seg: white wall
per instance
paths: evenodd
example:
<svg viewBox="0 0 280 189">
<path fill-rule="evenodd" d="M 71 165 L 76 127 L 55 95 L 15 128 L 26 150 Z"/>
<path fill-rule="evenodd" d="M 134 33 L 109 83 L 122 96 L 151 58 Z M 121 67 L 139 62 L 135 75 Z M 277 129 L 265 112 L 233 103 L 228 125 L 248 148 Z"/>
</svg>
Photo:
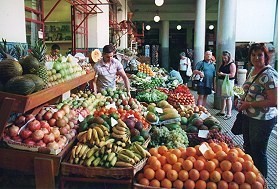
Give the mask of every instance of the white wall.
<svg viewBox="0 0 280 189">
<path fill-rule="evenodd" d="M 7 42 L 15 42 L 26 43 L 26 36 L 25 19 L 24 0 L 1 0 L 0 17 L 0 37 L 1 41 L 3 37 L 5 40 L 6 38 Z"/>
<path fill-rule="evenodd" d="M 273 42 L 274 32 L 275 17 L 276 7 L 276 0 L 237 0 L 237 8 L 236 31 L 236 42 Z"/>
</svg>

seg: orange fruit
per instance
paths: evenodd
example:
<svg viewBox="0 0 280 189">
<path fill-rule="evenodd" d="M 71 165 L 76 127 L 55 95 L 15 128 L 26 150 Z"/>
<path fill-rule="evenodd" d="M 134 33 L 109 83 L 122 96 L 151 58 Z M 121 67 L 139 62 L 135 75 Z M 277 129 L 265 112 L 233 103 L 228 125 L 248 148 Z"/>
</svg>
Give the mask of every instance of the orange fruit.
<svg viewBox="0 0 280 189">
<path fill-rule="evenodd" d="M 158 153 L 158 149 L 156 148 L 151 148 L 150 147 L 149 152 L 152 156 L 156 156 Z"/>
<path fill-rule="evenodd" d="M 185 181 L 184 184 L 184 188 L 187 189 L 194 189 L 195 187 L 195 182 L 193 180 L 189 179 Z"/>
<path fill-rule="evenodd" d="M 189 178 L 194 181 L 198 180 L 200 176 L 200 175 L 199 171 L 195 169 L 191 169 L 189 172 Z"/>
<path fill-rule="evenodd" d="M 219 161 L 223 161 L 227 156 L 226 152 L 223 151 L 219 151 L 216 153 L 216 157 Z"/>
<path fill-rule="evenodd" d="M 167 188 L 171 188 L 172 186 L 172 182 L 166 178 L 162 180 L 161 183 L 161 187 Z"/>
<path fill-rule="evenodd" d="M 139 184 L 146 186 L 149 186 L 149 180 L 146 178 L 142 178 L 139 180 Z"/>
<path fill-rule="evenodd" d="M 161 164 L 159 160 L 156 160 L 150 164 L 150 168 L 151 168 L 155 171 L 161 168 Z"/>
<path fill-rule="evenodd" d="M 228 189 L 228 183 L 226 181 L 222 180 L 221 179 L 218 183 L 218 189 Z"/>
<path fill-rule="evenodd" d="M 217 184 L 213 182 L 207 182 L 206 187 L 208 189 L 217 189 Z"/>
<path fill-rule="evenodd" d="M 256 166 L 254 164 L 252 170 L 257 176 L 259 173 L 260 173 Z"/>
<path fill-rule="evenodd" d="M 217 145 L 215 142 L 211 142 L 209 143 L 208 143 L 212 150 L 213 150 L 213 147 Z"/>
<path fill-rule="evenodd" d="M 165 156 L 161 156 L 157 159 L 160 161 L 162 167 L 165 163 L 166 164 L 167 161 Z"/>
<path fill-rule="evenodd" d="M 164 179 L 165 177 L 165 171 L 161 169 L 158 169 L 155 173 L 155 178 L 160 181 Z"/>
<path fill-rule="evenodd" d="M 170 181 L 174 181 L 177 180 L 178 176 L 178 175 L 177 171 L 173 170 L 169 170 L 166 174 L 166 176 Z"/>
<path fill-rule="evenodd" d="M 216 183 L 219 182 L 221 179 L 221 173 L 215 170 L 216 171 L 213 171 L 211 172 L 209 178 L 211 179 L 209 180 Z"/>
<path fill-rule="evenodd" d="M 230 151 L 229 151 L 227 155 L 226 159 L 232 162 L 236 162 L 237 161 L 239 157 L 238 156 L 238 152 Z M 232 148 L 231 150 L 233 150 Z"/>
<path fill-rule="evenodd" d="M 193 156 L 189 156 L 188 158 L 187 156 L 187 160 L 189 160 L 193 162 L 193 164 L 196 160 L 197 159 Z"/>
<path fill-rule="evenodd" d="M 182 181 L 186 181 L 189 177 L 188 171 L 184 170 L 180 170 L 178 176 L 178 178 Z"/>
<path fill-rule="evenodd" d="M 224 161 L 220 162 L 220 167 L 222 171 L 227 171 L 231 170 L 232 164 L 229 160 L 222 160 Z"/>
<path fill-rule="evenodd" d="M 186 151 L 186 155 L 187 157 L 191 156 L 195 156 L 196 154 L 197 153 L 195 148 L 193 147 L 187 147 L 185 151 Z"/>
<path fill-rule="evenodd" d="M 251 185 L 247 183 L 242 183 L 239 187 L 239 189 L 251 189 Z"/>
<path fill-rule="evenodd" d="M 188 157 L 186 151 L 186 150 L 182 151 L 181 152 L 181 158 L 185 159 L 184 160 Z"/>
<path fill-rule="evenodd" d="M 154 179 L 150 181 L 149 186 L 156 187 L 160 187 L 160 182 L 156 179 Z"/>
<path fill-rule="evenodd" d="M 216 154 L 218 151 L 222 151 L 223 150 L 222 146 L 221 146 L 218 144 L 217 144 L 213 146 L 212 149 Z"/>
<path fill-rule="evenodd" d="M 179 149 L 174 149 L 170 152 L 176 155 L 178 159 L 179 158 L 180 158 L 182 153 Z"/>
<path fill-rule="evenodd" d="M 216 167 L 219 167 L 219 160 L 215 158 L 214 159 L 210 160 L 214 162 Z"/>
<path fill-rule="evenodd" d="M 178 159 L 176 155 L 171 153 L 171 155 L 170 153 L 167 157 L 167 162 L 172 165 L 176 163 Z"/>
<path fill-rule="evenodd" d="M 210 160 L 214 158 L 215 158 L 216 155 L 214 151 L 210 149 L 211 150 L 206 150 L 204 154 L 202 155 L 206 158 L 204 159 Z"/>
<path fill-rule="evenodd" d="M 233 152 L 238 154 L 238 150 L 236 148 L 232 148 L 227 152 L 230 153 L 228 152 Z"/>
<path fill-rule="evenodd" d="M 238 152 L 238 156 L 241 157 L 242 157 L 246 154 L 245 153 L 241 148 L 235 148 Z"/>
<path fill-rule="evenodd" d="M 187 159 L 188 160 L 185 160 L 182 164 L 183 169 L 187 171 L 191 170 L 193 167 L 193 162 L 192 161 Z"/>
<path fill-rule="evenodd" d="M 239 157 L 237 161 L 241 163 L 243 163 L 245 160 L 241 157 Z"/>
<path fill-rule="evenodd" d="M 249 161 L 253 162 L 253 161 L 252 157 L 248 154 L 244 154 L 242 157 L 245 161 Z"/>
<path fill-rule="evenodd" d="M 198 180 L 197 182 L 196 180 L 195 187 L 197 189 L 206 189 L 206 182 L 203 180 Z"/>
<path fill-rule="evenodd" d="M 209 172 L 211 172 L 215 170 L 216 166 L 216 164 L 212 161 L 207 161 L 206 163 L 205 161 L 204 168 L 205 169 Z"/>
<path fill-rule="evenodd" d="M 148 179 L 148 180 L 152 180 L 153 179 L 155 175 L 155 171 L 153 169 L 149 168 L 148 168 L 144 170 L 144 177 Z"/>
<path fill-rule="evenodd" d="M 223 142 L 220 142 L 219 144 L 222 148 L 223 151 L 227 153 L 229 151 L 229 147 L 228 147 L 227 143 Z"/>
<path fill-rule="evenodd" d="M 222 179 L 227 182 L 229 182 L 233 181 L 233 173 L 230 171 L 226 171 L 222 172 Z"/>
<path fill-rule="evenodd" d="M 184 147 L 179 147 L 178 149 L 182 152 L 186 151 L 186 148 Z"/>
<path fill-rule="evenodd" d="M 182 158 L 178 158 L 177 162 L 183 163 L 184 159 Z"/>
<path fill-rule="evenodd" d="M 177 161 L 174 165 L 173 163 L 172 169 L 178 172 L 182 169 L 182 163 L 178 162 Z"/>
<path fill-rule="evenodd" d="M 228 189 L 239 189 L 239 185 L 235 182 L 230 182 L 228 185 Z"/>
<path fill-rule="evenodd" d="M 255 173 L 251 171 L 249 171 L 245 173 L 245 182 L 250 183 L 248 184 L 252 184 L 257 181 L 256 180 L 257 177 Z"/>
<path fill-rule="evenodd" d="M 253 168 L 254 164 L 250 161 L 246 160 L 242 163 L 243 171 L 249 171 L 253 170 Z"/>
<path fill-rule="evenodd" d="M 199 156 L 203 155 L 202 154 L 200 150 L 199 149 L 200 145 L 197 145 L 194 147 L 196 151 L 196 155 Z"/>
<path fill-rule="evenodd" d="M 216 167 L 215 171 L 218 171 L 221 175 L 223 171 L 222 171 L 220 167 Z"/>
<path fill-rule="evenodd" d="M 172 165 L 167 163 L 168 164 L 165 164 L 162 168 L 165 172 L 166 174 L 167 171 L 172 169 Z"/>
<path fill-rule="evenodd" d="M 207 161 L 205 157 L 201 155 L 202 156 L 199 156 L 195 159 L 197 160 L 201 160 L 205 163 Z"/>
<path fill-rule="evenodd" d="M 198 169 L 196 170 L 200 171 L 204 169 L 204 162 L 201 160 L 196 160 L 193 165 L 195 169 Z"/>
<path fill-rule="evenodd" d="M 238 161 L 233 163 L 232 164 L 232 168 L 231 169 L 233 173 L 242 171 L 242 164 Z"/>
<path fill-rule="evenodd" d="M 202 180 L 207 181 L 208 180 L 210 175 L 208 171 L 206 170 L 201 170 L 200 173 L 200 177 L 198 177 Z"/>
<path fill-rule="evenodd" d="M 183 189 L 184 185 L 184 182 L 178 179 L 174 181 L 172 187 L 173 185 L 173 188 L 179 189 Z"/>
<path fill-rule="evenodd" d="M 150 156 L 148 159 L 147 163 L 151 165 L 153 163 L 156 161 L 157 161 L 157 157 L 155 156 Z"/>
<path fill-rule="evenodd" d="M 263 186 L 265 182 L 263 177 L 261 175 L 257 175 L 256 181 L 261 183 Z"/>
<path fill-rule="evenodd" d="M 165 146 L 159 146 L 158 149 L 158 153 L 162 155 L 168 151 L 168 148 Z"/>
<path fill-rule="evenodd" d="M 234 173 L 234 180 L 233 178 L 234 182 L 235 182 L 240 185 L 241 184 L 245 182 L 245 174 L 244 176 L 243 172 L 238 172 Z"/>
<path fill-rule="evenodd" d="M 264 188 L 262 184 L 259 182 L 257 181 L 251 185 L 252 187 L 252 189 L 263 189 Z"/>
</svg>

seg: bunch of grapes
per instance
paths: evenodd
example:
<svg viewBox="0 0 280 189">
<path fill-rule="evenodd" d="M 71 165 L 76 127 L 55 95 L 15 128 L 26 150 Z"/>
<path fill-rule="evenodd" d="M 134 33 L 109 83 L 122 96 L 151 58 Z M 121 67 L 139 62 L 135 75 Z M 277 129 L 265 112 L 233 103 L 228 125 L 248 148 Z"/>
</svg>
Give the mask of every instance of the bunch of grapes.
<svg viewBox="0 0 280 189">
<path fill-rule="evenodd" d="M 206 139 L 199 137 L 198 138 L 198 133 L 187 133 L 188 138 L 189 142 L 189 146 L 194 147 L 194 146 L 199 145 L 203 142 L 206 142 Z"/>
<path fill-rule="evenodd" d="M 209 132 L 207 138 L 207 142 L 210 143 L 212 142 L 217 143 L 224 142 L 231 148 L 235 147 L 234 146 L 234 143 L 232 139 L 233 138 L 231 138 L 227 135 L 224 133 L 220 132 L 216 130 L 212 130 L 210 131 Z"/>
</svg>

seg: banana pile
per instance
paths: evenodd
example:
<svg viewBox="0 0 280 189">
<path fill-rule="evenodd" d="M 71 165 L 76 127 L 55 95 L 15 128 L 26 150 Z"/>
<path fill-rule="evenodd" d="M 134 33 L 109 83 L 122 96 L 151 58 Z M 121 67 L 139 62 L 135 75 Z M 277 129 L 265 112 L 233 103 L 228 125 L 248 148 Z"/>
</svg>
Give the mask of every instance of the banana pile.
<svg viewBox="0 0 280 189">
<path fill-rule="evenodd" d="M 129 148 L 130 149 L 124 149 L 118 152 L 117 159 L 117 161 L 115 165 L 117 167 L 127 167 L 132 166 L 136 164 L 141 161 L 141 160 L 151 156 L 151 154 L 145 149 L 142 146 L 135 142 L 134 144 L 133 142 Z"/>
<path fill-rule="evenodd" d="M 100 124 L 93 127 L 94 128 L 89 128 L 88 130 L 81 132 L 77 135 L 77 138 L 79 142 L 86 144 L 86 143 L 92 146 L 96 145 L 99 147 L 101 147 L 109 136 L 109 129 L 103 125 Z"/>
<path fill-rule="evenodd" d="M 112 129 L 112 131 L 111 136 L 117 140 L 119 140 L 125 142 L 131 143 L 130 138 L 130 131 L 126 124 L 120 119 L 118 119 L 118 121 L 117 125 L 115 125 Z"/>
</svg>

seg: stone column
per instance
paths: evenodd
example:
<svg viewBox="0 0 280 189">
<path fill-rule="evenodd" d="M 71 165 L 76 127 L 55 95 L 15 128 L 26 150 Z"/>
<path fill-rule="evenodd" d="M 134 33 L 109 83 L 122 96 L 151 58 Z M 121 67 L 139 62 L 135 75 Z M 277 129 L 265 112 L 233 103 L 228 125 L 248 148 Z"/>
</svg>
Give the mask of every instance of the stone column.
<svg viewBox="0 0 280 189">
<path fill-rule="evenodd" d="M 219 0 L 218 13 L 217 35 L 216 48 L 216 69 L 217 71 L 220 66 L 222 61 L 222 51 L 226 50 L 230 52 L 231 56 L 234 60 L 235 54 L 235 49 L 236 27 L 236 14 L 237 0 Z M 220 85 L 216 85 L 216 92 L 214 96 L 214 107 L 218 109 L 221 109 L 221 97 L 220 95 L 221 87 Z M 216 84 L 218 80 L 216 77 Z"/>
<path fill-rule="evenodd" d="M 160 41 L 161 47 L 161 53 L 160 51 L 161 57 L 161 63 L 163 64 L 160 66 L 168 70 L 169 66 L 169 21 L 165 21 L 167 20 L 163 21 L 162 22 L 162 30 L 160 31 L 161 35 L 161 43 Z"/>
<path fill-rule="evenodd" d="M 198 62 L 204 59 L 205 43 L 205 25 L 206 7 L 206 0 L 197 0 L 196 3 L 196 11 L 195 22 L 195 26 L 194 33 L 195 31 L 194 38 L 194 65 Z"/>
</svg>

